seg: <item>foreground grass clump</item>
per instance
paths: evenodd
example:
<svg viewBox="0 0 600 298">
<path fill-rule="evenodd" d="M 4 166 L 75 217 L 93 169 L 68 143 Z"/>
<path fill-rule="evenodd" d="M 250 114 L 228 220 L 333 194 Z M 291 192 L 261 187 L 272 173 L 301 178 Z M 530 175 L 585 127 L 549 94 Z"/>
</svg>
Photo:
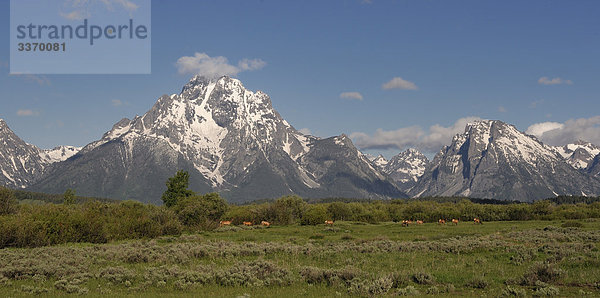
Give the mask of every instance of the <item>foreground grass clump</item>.
<svg viewBox="0 0 600 298">
<path fill-rule="evenodd" d="M 265 228 L 228 228 L 141 240 L 130 240 L 98 244 L 68 244 L 31 248 L 0 248 L 0 296 L 40 295 L 155 296 L 167 295 L 225 297 L 336 296 L 381 297 L 424 295 L 447 296 L 561 296 L 600 295 L 599 249 L 600 235 L 600 221 L 587 221 L 584 228 L 562 228 L 560 221 L 528 221 L 524 222 L 488 222 L 484 225 L 464 224 L 445 226 L 431 223 L 406 227 L 398 223 L 367 224 L 356 222 L 336 222 L 335 227 L 294 225 Z M 322 238 L 313 238 L 320 233 Z"/>
</svg>

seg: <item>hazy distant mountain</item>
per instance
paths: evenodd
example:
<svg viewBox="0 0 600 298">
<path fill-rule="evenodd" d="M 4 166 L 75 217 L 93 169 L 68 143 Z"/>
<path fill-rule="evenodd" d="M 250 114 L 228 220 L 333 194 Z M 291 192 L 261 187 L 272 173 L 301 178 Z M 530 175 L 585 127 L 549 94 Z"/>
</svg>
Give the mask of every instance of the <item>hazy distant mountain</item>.
<svg viewBox="0 0 600 298">
<path fill-rule="evenodd" d="M 407 191 L 414 186 L 418 179 L 423 174 L 428 163 L 429 162 L 426 156 L 414 149 L 408 149 L 393 157 L 388 162 L 383 156 L 373 157 L 370 158 L 373 164 L 386 174 L 398 185 L 401 190 Z"/>
<path fill-rule="evenodd" d="M 191 177 L 191 188 L 199 192 L 218 191 L 231 201 L 244 201 L 263 198 L 271 198 L 293 193 L 307 197 L 333 197 L 384 198 L 405 196 L 356 149 L 348 137 L 342 136 L 324 139 L 302 134 L 294 128 L 273 109 L 270 98 L 264 93 L 248 91 L 239 80 L 228 77 L 212 79 L 196 76 L 185 85 L 180 94 L 160 97 L 152 109 L 139 118 L 121 120 L 99 140 L 89 144 L 73 157 L 63 162 L 52 165 L 42 179 L 32 186 L 33 191 L 62 192 L 66 188 L 72 188 L 82 195 L 138 200 L 158 203 L 165 188 L 164 182 L 179 169 L 189 170 Z"/>
<path fill-rule="evenodd" d="M 450 146 L 445 146 L 428 166 L 423 176 L 409 192 L 415 196 L 467 196 L 471 197 L 529 201 L 561 195 L 600 195 L 600 181 L 575 169 L 564 160 L 553 147 L 545 145 L 536 139 L 517 130 L 514 126 L 498 121 L 475 121 L 467 125 L 465 132 L 454 137 Z"/>
</svg>

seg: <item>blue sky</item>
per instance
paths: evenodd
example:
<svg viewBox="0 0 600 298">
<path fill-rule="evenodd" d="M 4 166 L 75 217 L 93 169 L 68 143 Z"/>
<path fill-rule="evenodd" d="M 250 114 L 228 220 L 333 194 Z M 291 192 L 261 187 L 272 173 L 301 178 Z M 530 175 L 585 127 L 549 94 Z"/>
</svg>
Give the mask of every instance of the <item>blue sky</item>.
<svg viewBox="0 0 600 298">
<path fill-rule="evenodd" d="M 180 72 L 176 64 L 179 59 L 201 53 L 211 58 L 226 57 L 230 66 L 238 67 L 237 76 L 250 90 L 261 90 L 270 95 L 275 109 L 296 128 L 310 130 L 313 134 L 324 137 L 347 133 L 367 152 L 392 154 L 410 146 L 431 152 L 461 128 L 461 118 L 472 117 L 504 120 L 524 131 L 535 124 L 543 128 L 541 135 L 548 129 L 564 129 L 562 137 L 548 141 L 557 142 L 578 138 L 600 143 L 599 59 L 600 39 L 600 1 L 385 1 L 381 0 L 307 1 L 242 0 L 238 1 L 153 1 L 152 5 L 152 75 L 9 75 L 9 1 L 0 2 L 1 38 L 3 45 L 0 49 L 0 115 L 18 135 L 28 142 L 44 148 L 65 144 L 81 146 L 99 138 L 120 119 L 145 113 L 161 94 L 177 93 L 193 74 Z M 259 66 L 240 71 L 238 62 L 246 59 L 261 62 Z M 352 92 L 348 98 L 339 98 L 344 92 Z M 382 87 L 394 79 L 397 83 Z"/>
</svg>

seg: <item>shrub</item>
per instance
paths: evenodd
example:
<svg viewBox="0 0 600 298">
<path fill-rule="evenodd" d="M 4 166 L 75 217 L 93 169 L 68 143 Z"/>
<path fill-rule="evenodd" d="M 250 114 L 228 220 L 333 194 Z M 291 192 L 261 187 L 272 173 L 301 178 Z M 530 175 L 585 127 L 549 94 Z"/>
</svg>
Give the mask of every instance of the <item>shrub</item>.
<svg viewBox="0 0 600 298">
<path fill-rule="evenodd" d="M 412 279 L 415 283 L 423 285 L 429 285 L 434 283 L 435 282 L 435 278 L 431 275 L 428 273 L 423 272 L 419 272 L 412 275 Z"/>
<path fill-rule="evenodd" d="M 481 278 L 475 278 L 466 283 L 466 286 L 469 287 L 479 289 L 484 289 L 488 287 L 489 285 L 489 283 L 485 280 Z"/>
<path fill-rule="evenodd" d="M 521 281 L 521 285 L 527 285 L 531 286 L 536 285 L 537 282 L 552 283 L 557 281 L 564 275 L 564 271 L 560 269 L 556 269 L 552 264 L 544 263 L 538 263 L 529 268 L 529 269 L 523 276 Z"/>
<path fill-rule="evenodd" d="M 558 288 L 553 286 L 546 286 L 542 287 L 538 287 L 534 292 L 534 295 L 537 296 L 556 296 L 560 295 L 560 292 Z"/>
<path fill-rule="evenodd" d="M 525 290 L 520 288 L 508 286 L 506 288 L 502 290 L 501 296 L 504 297 L 526 297 L 527 295 Z"/>
<path fill-rule="evenodd" d="M 0 216 L 5 215 L 12 214 L 16 212 L 17 210 L 17 202 L 15 198 L 14 197 L 14 192 L 10 189 L 0 186 Z"/>
<path fill-rule="evenodd" d="M 399 290 L 398 295 L 403 296 L 417 296 L 421 294 L 414 286 L 406 286 L 408 287 Z"/>
<path fill-rule="evenodd" d="M 561 225 L 561 227 L 566 228 L 574 227 L 577 228 L 583 228 L 584 226 L 584 224 L 580 222 L 574 221 L 567 221 Z"/>
</svg>

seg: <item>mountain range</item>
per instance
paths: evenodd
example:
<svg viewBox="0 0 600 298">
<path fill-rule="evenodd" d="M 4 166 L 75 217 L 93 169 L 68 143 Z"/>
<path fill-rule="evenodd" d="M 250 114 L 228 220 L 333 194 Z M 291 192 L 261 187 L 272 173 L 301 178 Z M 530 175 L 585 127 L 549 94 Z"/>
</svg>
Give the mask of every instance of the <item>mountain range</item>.
<svg viewBox="0 0 600 298">
<path fill-rule="evenodd" d="M 431 160 L 415 149 L 409 149 L 387 160 L 383 156 L 373 157 L 362 153 L 345 134 L 324 139 L 301 133 L 286 121 L 273 107 L 268 94 L 247 90 L 239 80 L 230 77 L 210 78 L 196 76 L 187 83 L 179 94 L 161 96 L 149 111 L 132 119 L 122 119 L 99 139 L 81 148 L 65 146 L 43 151 L 21 139 L 0 119 L 0 185 L 51 193 L 61 193 L 71 187 L 80 195 L 136 200 L 158 204 L 167 179 L 180 169 L 190 172 L 190 187 L 197 192 L 218 191 L 231 202 L 242 202 L 293 194 L 309 198 L 338 197 L 376 199 L 434 196 L 460 196 L 529 201 L 560 195 L 600 195 L 600 147 L 581 141 L 561 147 L 549 146 L 501 121 L 484 120 L 471 123 Z"/>
<path fill-rule="evenodd" d="M 179 94 L 161 96 L 148 112 L 131 120 L 123 118 L 99 140 L 86 145 L 73 157 L 43 168 L 44 175 L 35 177 L 27 187 L 31 190 L 54 193 L 70 188 L 83 195 L 137 200 L 158 203 L 165 188 L 164 181 L 181 168 L 190 172 L 190 187 L 197 192 L 218 191 L 231 201 L 236 202 L 296 194 L 306 197 L 350 197 L 373 198 L 406 197 L 386 176 L 379 172 L 345 135 L 322 139 L 301 133 L 284 120 L 273 108 L 269 96 L 260 91 L 254 92 L 247 90 L 239 80 L 227 76 L 215 79 L 196 76 L 187 83 Z"/>
</svg>

